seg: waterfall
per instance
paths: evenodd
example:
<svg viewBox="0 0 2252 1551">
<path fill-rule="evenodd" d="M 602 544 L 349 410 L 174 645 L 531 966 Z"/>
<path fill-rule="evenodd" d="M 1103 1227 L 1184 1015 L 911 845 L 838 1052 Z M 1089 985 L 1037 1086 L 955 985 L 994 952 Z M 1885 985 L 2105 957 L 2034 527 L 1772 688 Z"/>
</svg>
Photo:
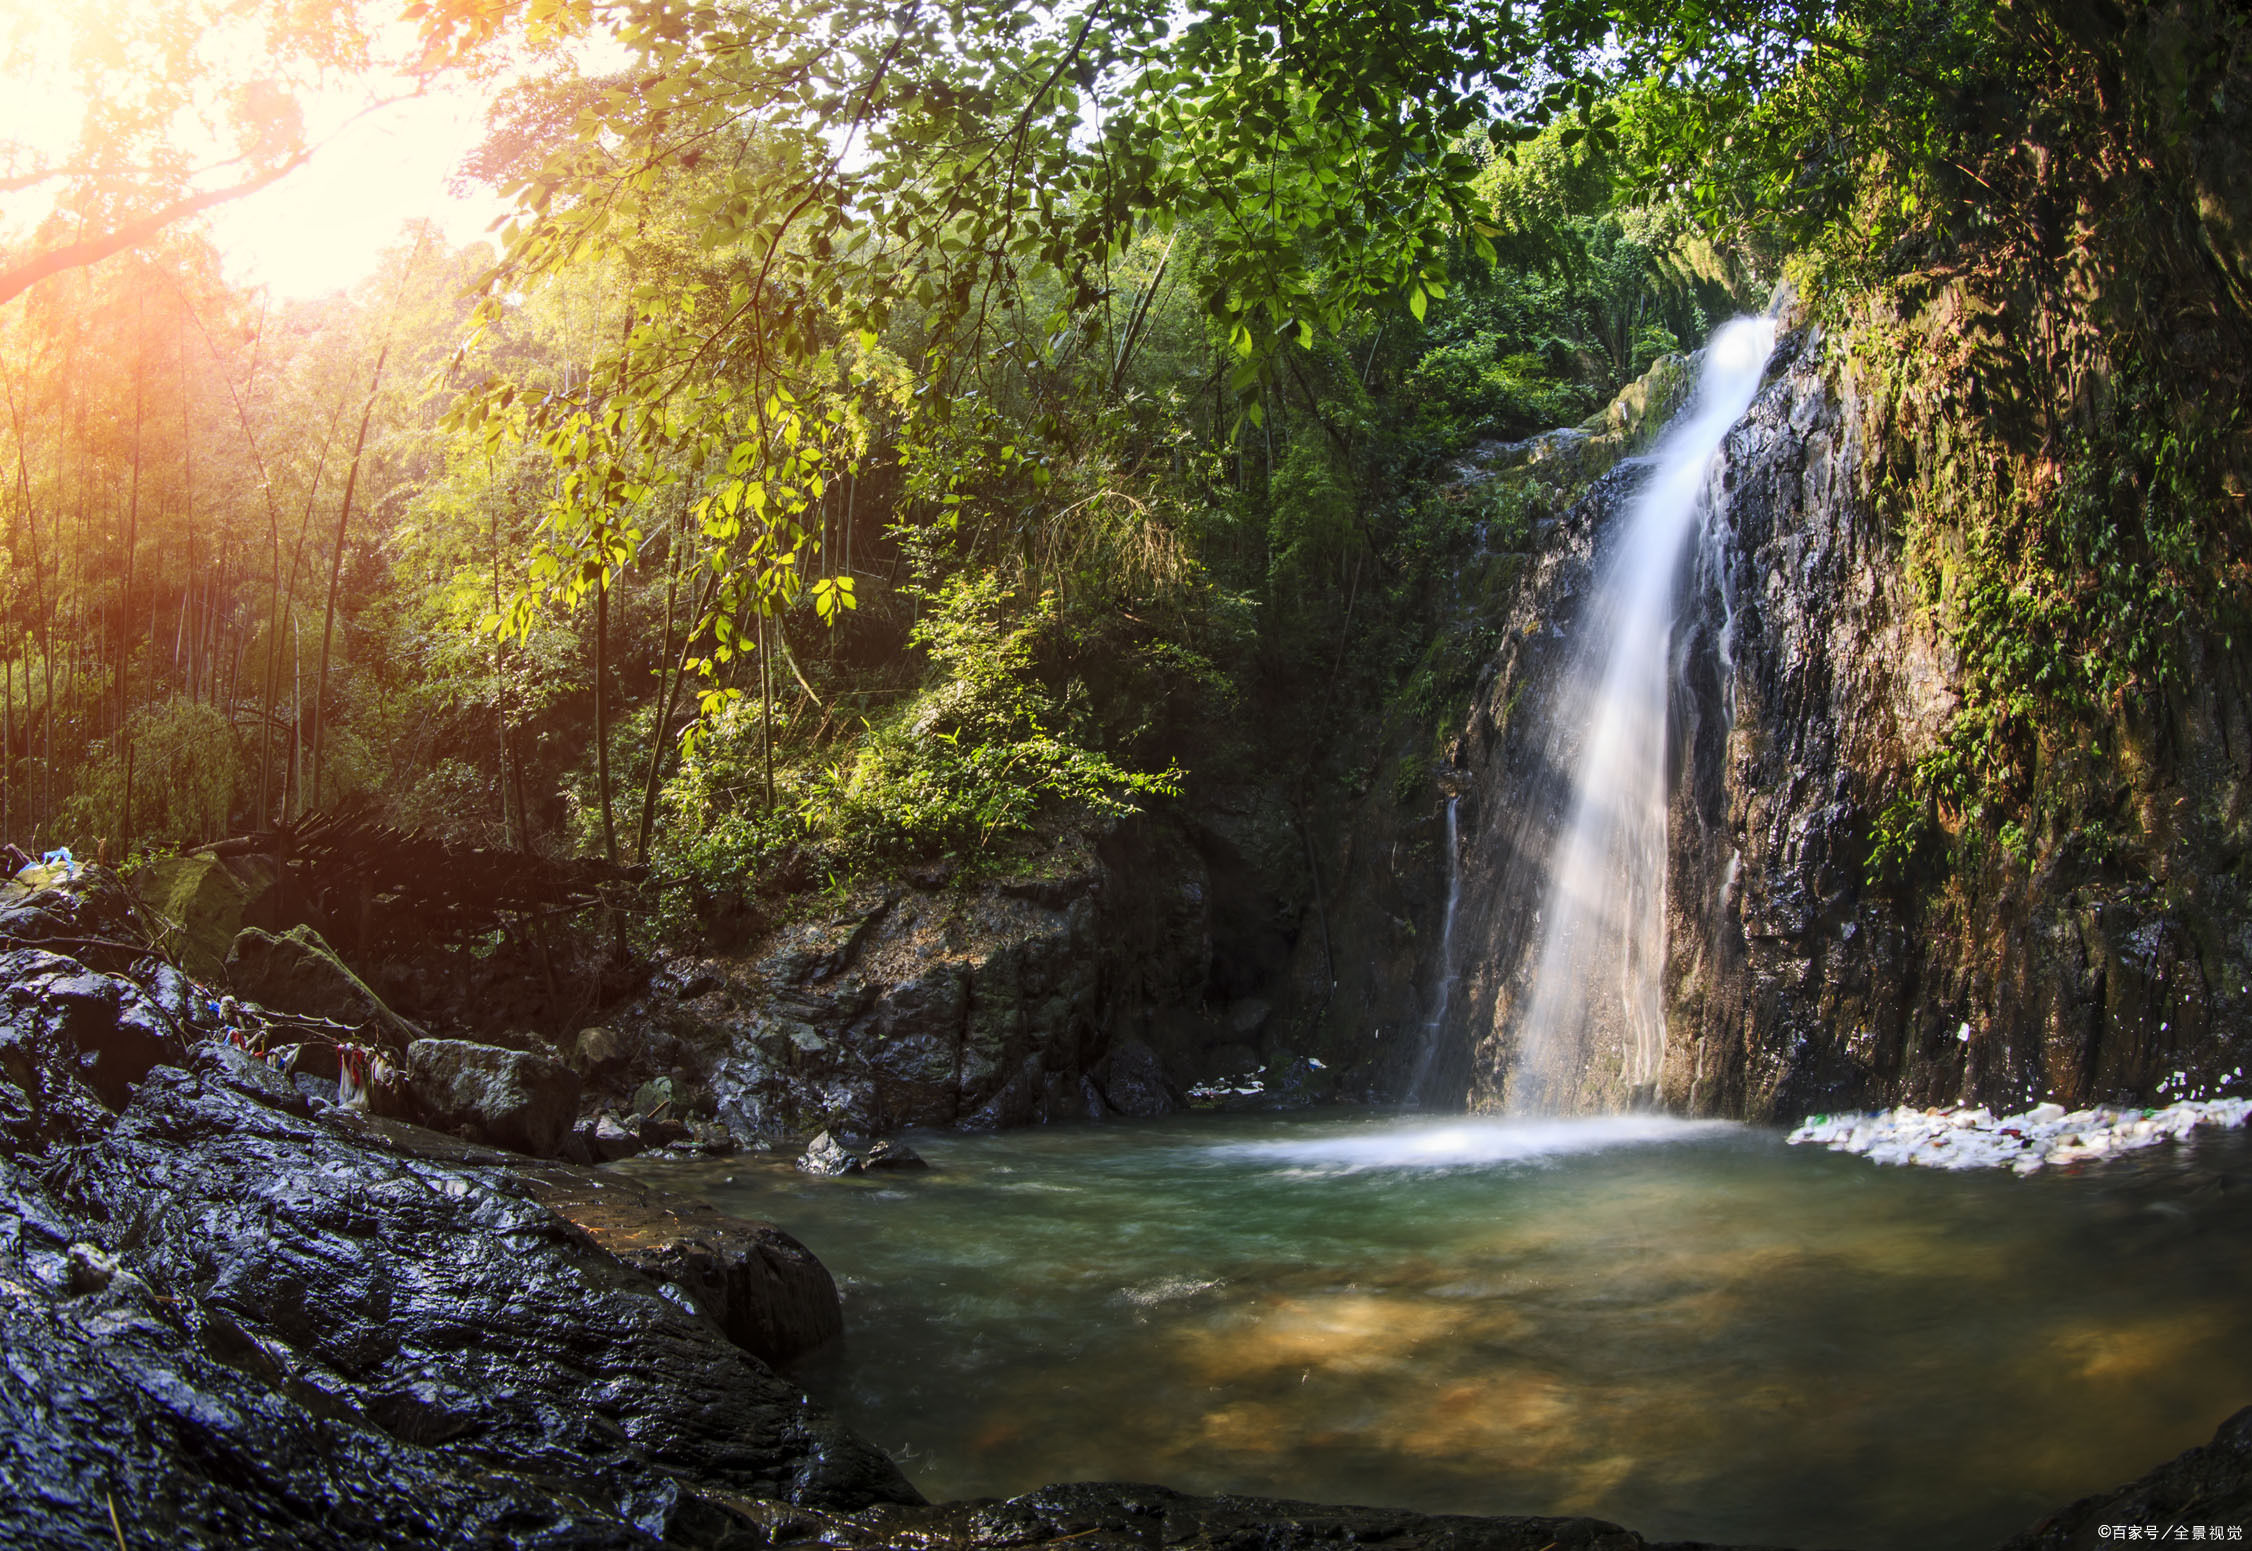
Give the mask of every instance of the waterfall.
<svg viewBox="0 0 2252 1551">
<path fill-rule="evenodd" d="M 1663 1057 L 1664 878 L 1666 862 L 1666 738 L 1674 599 L 1685 547 L 1704 512 L 1717 452 L 1756 394 L 1775 337 L 1772 318 L 1743 318 L 1717 329 L 1705 351 L 1693 400 L 1653 449 L 1647 481 L 1610 534 L 1556 694 L 1547 733 L 1550 769 L 1570 773 L 1567 817 L 1549 855 L 1544 896 L 1535 922 L 1531 978 L 1519 1005 L 1504 1105 L 1511 1112 L 1562 1112 L 1614 1106 L 1620 1095 L 1647 1094 L 1656 1082 Z"/>
<path fill-rule="evenodd" d="M 1445 841 L 1448 883 L 1439 956 L 1439 975 L 1433 1010 L 1423 1029 L 1421 1048 L 1403 1101 L 1408 1108 L 1424 1103 L 1424 1089 L 1440 1039 L 1449 1004 L 1457 978 L 1453 947 L 1461 890 L 1458 814 L 1460 795 L 1449 794 L 1445 809 Z"/>
</svg>

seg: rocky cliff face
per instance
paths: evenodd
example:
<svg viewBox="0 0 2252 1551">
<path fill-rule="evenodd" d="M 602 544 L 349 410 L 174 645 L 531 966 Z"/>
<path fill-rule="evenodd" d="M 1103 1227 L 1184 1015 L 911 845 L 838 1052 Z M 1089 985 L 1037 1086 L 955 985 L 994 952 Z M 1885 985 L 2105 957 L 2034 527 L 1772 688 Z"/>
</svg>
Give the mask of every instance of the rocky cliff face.
<svg viewBox="0 0 2252 1551">
<path fill-rule="evenodd" d="M 604 1015 L 627 1052 L 617 1084 L 668 1072 L 694 1105 L 709 1105 L 741 1137 L 800 1135 L 826 1128 L 882 1135 L 911 1125 L 987 1129 L 1057 1120 L 1169 1114 L 1192 1083 L 1253 1072 L 1270 1061 L 1274 1002 L 1265 993 L 1290 959 L 1301 919 L 1287 895 L 1304 875 L 1295 834 L 1280 811 L 1252 797 L 1239 807 L 1142 818 L 1101 837 L 1067 837 L 1035 872 L 970 883 L 939 877 L 857 890 L 763 936 L 738 953 L 695 953 L 671 960 L 642 995 Z"/>
<path fill-rule="evenodd" d="M 2110 829 L 2056 822 L 2021 848 L 1951 844 L 1941 865 L 1879 886 L 1868 865 L 1880 817 L 1944 735 L 1958 703 L 1948 645 L 1864 496 L 1872 481 L 1903 473 L 1852 374 L 1813 328 L 1784 338 L 1754 409 L 1729 437 L 1715 523 L 1684 578 L 1671 711 L 1665 1062 L 1654 1091 L 1606 1095 L 1689 1112 L 1781 1120 L 1825 1110 L 1899 1103 L 2134 1100 L 2238 1090 L 2252 1032 L 2252 928 L 2241 862 L 2252 839 L 2252 699 L 2240 659 L 2217 640 L 2195 639 L 2187 690 L 2135 708 L 2112 730 L 2109 788 L 2079 797 Z M 1548 691 L 1591 578 L 1595 543 L 1638 475 L 1631 463 L 1606 475 L 1556 523 L 1510 607 L 1503 642 L 1465 726 L 1463 989 L 1444 1041 L 1446 1090 L 1483 1103 L 1496 1098 L 1537 895 L 1538 863 L 1560 821 L 1563 779 L 1540 765 L 1524 712 Z M 1953 839 L 1966 821 L 1940 810 Z"/>
<path fill-rule="evenodd" d="M 1882 441 L 1851 370 L 1810 333 L 1800 337 L 1728 449 L 1733 474 L 1724 562 L 1701 593 L 1676 720 L 1684 755 L 1672 813 L 1671 1034 L 1663 1097 L 1676 1108 L 1771 1118 L 1881 1102 L 2068 1103 L 2234 1091 L 2252 1036 L 2252 916 L 2238 863 L 2246 848 L 2252 723 L 2241 660 L 2217 640 L 2193 636 L 2187 689 L 2135 708 L 2111 731 L 2106 790 L 2074 798 L 2109 821 L 2100 844 L 2085 825 L 2052 824 L 2016 854 L 2002 846 L 1951 846 L 1944 871 L 1873 888 L 1867 864 L 1878 816 L 1943 734 L 1956 705 L 1948 647 L 1902 572 L 1897 541 L 1871 521 L 1863 491 L 1906 461 Z"/>
</svg>

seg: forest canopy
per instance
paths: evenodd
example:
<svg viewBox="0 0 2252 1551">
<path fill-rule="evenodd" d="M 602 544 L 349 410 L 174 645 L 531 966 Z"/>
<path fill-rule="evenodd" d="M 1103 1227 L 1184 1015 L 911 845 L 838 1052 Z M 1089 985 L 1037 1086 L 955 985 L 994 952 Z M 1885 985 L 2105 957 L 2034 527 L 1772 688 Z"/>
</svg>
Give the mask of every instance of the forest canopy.
<svg viewBox="0 0 2252 1551">
<path fill-rule="evenodd" d="M 180 0 L 127 46 L 116 9 L 60 69 L 92 105 L 71 145 L 9 148 L 9 187 L 48 202 L 0 254 L 8 579 L 0 607 L 0 829 L 129 856 L 260 829 L 348 800 L 459 841 L 648 861 L 701 898 L 952 857 L 991 860 L 1068 815 L 1110 815 L 1255 766 L 1383 696 L 1460 692 L 1405 615 L 1474 528 L 1518 520 L 1438 499 L 1436 475 L 1468 445 L 1574 422 L 1787 275 L 1863 338 L 1913 315 L 1931 286 L 1966 285 L 2041 337 L 2046 355 L 1961 355 L 1979 399 L 1902 381 L 1902 416 L 1970 402 L 1993 445 L 1952 515 L 1901 513 L 1972 666 L 1963 729 L 1893 817 L 1898 854 L 1913 852 L 1919 801 L 2026 814 L 2037 732 L 2168 673 L 2168 635 L 2233 608 L 2241 543 L 2225 500 L 2244 437 L 2202 376 L 2143 382 L 2132 364 L 2160 332 L 2191 328 L 2219 373 L 2247 305 L 2245 227 L 2232 224 L 2244 20 L 2215 6 L 1964 0 L 1229 4 L 428 0 L 402 7 Z M 409 230 L 350 295 L 283 305 L 227 281 L 197 203 L 286 175 L 310 151 L 292 104 L 316 77 L 482 68 L 504 83 L 462 173 L 511 195 L 516 213 L 489 249 Z M 2043 491 L 2119 489 L 2113 477 L 2170 480 L 2181 502 L 2055 505 Z M 2135 426 L 2163 423 L 2172 394 L 2195 450 L 2098 437 L 2131 401 Z M 2156 627 L 2078 624 L 2108 587 L 2154 603 Z M 2092 293 L 2071 279 L 2092 252 L 2122 281 Z"/>
</svg>

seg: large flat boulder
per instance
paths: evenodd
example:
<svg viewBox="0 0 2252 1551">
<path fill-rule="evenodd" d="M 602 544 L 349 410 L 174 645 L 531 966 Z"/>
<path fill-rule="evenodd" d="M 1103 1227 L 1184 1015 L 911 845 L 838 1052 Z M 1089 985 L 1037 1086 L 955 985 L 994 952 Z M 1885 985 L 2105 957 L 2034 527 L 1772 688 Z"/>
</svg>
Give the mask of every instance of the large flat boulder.
<svg viewBox="0 0 2252 1551">
<path fill-rule="evenodd" d="M 235 935 L 225 965 L 228 981 L 238 995 L 273 1010 L 322 1018 L 350 1027 L 370 1041 L 401 1050 L 421 1032 L 390 1009 L 342 960 L 312 927 L 301 924 L 277 935 L 252 926 Z"/>
<path fill-rule="evenodd" d="M 204 852 L 178 855 L 155 863 L 136 879 L 136 890 L 151 910 L 172 928 L 176 936 L 169 945 L 179 966 L 206 981 L 224 978 L 231 950 L 243 929 L 269 927 L 281 867 L 269 857 L 254 854 L 227 858 Z"/>
<path fill-rule="evenodd" d="M 459 1130 L 502 1147 L 539 1156 L 552 1156 L 572 1130 L 580 1093 L 580 1079 L 575 1071 L 543 1056 L 464 1040 L 416 1039 L 407 1048 L 408 1090 L 428 1123 L 442 1130 Z"/>
</svg>

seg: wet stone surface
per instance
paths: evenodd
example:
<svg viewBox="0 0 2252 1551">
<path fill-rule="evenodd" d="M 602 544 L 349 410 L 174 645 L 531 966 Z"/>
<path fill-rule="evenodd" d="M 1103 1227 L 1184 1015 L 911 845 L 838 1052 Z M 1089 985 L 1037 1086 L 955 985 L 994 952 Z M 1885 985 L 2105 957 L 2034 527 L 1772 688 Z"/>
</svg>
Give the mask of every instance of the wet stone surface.
<svg viewBox="0 0 2252 1551">
<path fill-rule="evenodd" d="M 562 1185 L 511 1171 L 499 1156 L 431 1137 L 419 1150 L 314 1103 L 274 1069 L 225 1046 L 170 1044 L 123 1097 L 87 1081 L 81 1050 L 101 1045 L 101 1011 L 132 1005 L 133 988 L 42 956 L 12 955 L 0 1028 L 0 1417 L 0 1544 L 114 1546 L 110 1504 L 134 1542 L 193 1546 L 550 1544 L 759 1543 L 739 1503 L 760 1498 L 840 1509 L 916 1499 L 897 1469 L 729 1337 L 758 1327 L 749 1307 L 702 1307 L 682 1286 L 799 1282 L 762 1337 L 778 1352 L 819 1335 L 818 1266 L 787 1240 L 686 1209 L 627 1226 L 655 1198 L 628 1185 L 583 1227 L 551 1207 Z M 640 1257 L 677 1279 L 669 1291 L 631 1263 Z"/>
</svg>

